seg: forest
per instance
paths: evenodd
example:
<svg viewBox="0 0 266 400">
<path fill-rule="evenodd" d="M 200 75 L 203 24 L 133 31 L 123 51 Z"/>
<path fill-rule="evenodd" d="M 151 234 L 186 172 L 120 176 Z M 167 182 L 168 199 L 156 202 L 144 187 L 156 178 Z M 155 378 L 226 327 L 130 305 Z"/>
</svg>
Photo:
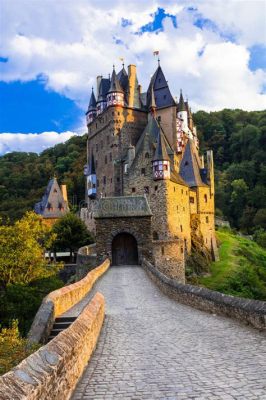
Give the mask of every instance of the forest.
<svg viewBox="0 0 266 400">
<path fill-rule="evenodd" d="M 232 227 L 246 234 L 260 234 L 261 240 L 265 245 L 266 215 L 266 120 L 266 111 L 246 111 L 225 109 L 221 111 L 208 113 L 200 110 L 192 116 L 197 127 L 202 153 L 209 149 L 213 149 L 215 165 L 216 204 L 216 215 L 221 216 L 229 220 Z M 21 218 L 26 211 L 32 209 L 34 203 L 40 199 L 50 178 L 56 173 L 60 183 L 67 183 L 70 203 L 74 209 L 77 209 L 84 199 L 84 183 L 83 168 L 86 161 L 86 135 L 73 137 L 65 143 L 57 145 L 44 151 L 40 154 L 15 152 L 3 155 L 0 159 L 0 216 L 5 220 L 13 221 Z"/>
</svg>

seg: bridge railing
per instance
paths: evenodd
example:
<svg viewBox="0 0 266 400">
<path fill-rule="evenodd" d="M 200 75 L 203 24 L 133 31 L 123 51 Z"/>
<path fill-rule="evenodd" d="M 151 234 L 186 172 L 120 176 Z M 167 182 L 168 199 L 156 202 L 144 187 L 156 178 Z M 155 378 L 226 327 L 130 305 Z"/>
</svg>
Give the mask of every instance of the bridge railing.
<svg viewBox="0 0 266 400">
<path fill-rule="evenodd" d="M 54 291 L 48 294 L 44 299 L 34 319 L 28 335 L 28 341 L 35 343 L 45 343 L 47 340 L 51 331 L 55 319 L 79 302 L 91 289 L 97 279 L 109 268 L 110 262 L 109 260 L 105 260 L 102 264 L 88 273 L 84 278 L 77 282 Z"/>
<path fill-rule="evenodd" d="M 261 330 L 266 330 L 266 302 L 262 301 L 247 299 L 228 295 L 205 288 L 192 285 L 179 283 L 179 282 L 166 276 L 156 269 L 151 263 L 146 260 L 143 260 L 143 266 L 150 277 L 163 292 L 170 297 L 184 304 L 192 306 L 201 310 L 233 318 L 250 325 Z"/>
</svg>

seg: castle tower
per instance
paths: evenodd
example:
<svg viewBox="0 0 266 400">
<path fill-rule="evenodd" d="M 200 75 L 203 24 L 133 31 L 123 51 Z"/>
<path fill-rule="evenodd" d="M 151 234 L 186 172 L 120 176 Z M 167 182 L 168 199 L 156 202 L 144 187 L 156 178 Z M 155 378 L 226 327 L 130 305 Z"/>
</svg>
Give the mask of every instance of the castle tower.
<svg viewBox="0 0 266 400">
<path fill-rule="evenodd" d="M 89 162 L 89 165 L 87 179 L 87 194 L 90 199 L 95 199 L 96 197 L 97 192 L 96 185 L 97 182 L 95 165 L 94 156 L 92 152 L 91 155 Z"/>
<path fill-rule="evenodd" d="M 99 79 L 97 82 L 97 83 L 99 86 L 99 92 L 96 105 L 97 111 L 97 116 L 102 113 L 105 109 L 107 105 L 106 95 L 109 89 L 110 85 L 110 80 L 109 78 L 105 78 L 99 77 Z"/>
<path fill-rule="evenodd" d="M 93 89 L 92 87 L 92 91 L 90 100 L 87 113 L 86 114 L 86 118 L 87 124 L 91 123 L 96 116 L 96 100 Z"/>
<path fill-rule="evenodd" d="M 161 180 L 170 179 L 170 159 L 167 153 L 165 140 L 162 133 L 160 128 L 159 134 L 158 132 L 158 137 L 156 149 L 153 159 L 152 163 L 153 167 L 153 179 L 156 180 Z"/>
<path fill-rule="evenodd" d="M 177 111 L 177 117 L 182 121 L 181 125 L 182 129 L 184 132 L 188 132 L 188 115 L 185 103 L 183 98 L 182 89 L 180 92 L 180 96 Z"/>
<path fill-rule="evenodd" d="M 114 66 L 113 69 L 111 80 L 110 87 L 107 93 L 107 106 L 117 105 L 124 106 L 124 93 L 116 74 L 115 71 Z"/>
</svg>

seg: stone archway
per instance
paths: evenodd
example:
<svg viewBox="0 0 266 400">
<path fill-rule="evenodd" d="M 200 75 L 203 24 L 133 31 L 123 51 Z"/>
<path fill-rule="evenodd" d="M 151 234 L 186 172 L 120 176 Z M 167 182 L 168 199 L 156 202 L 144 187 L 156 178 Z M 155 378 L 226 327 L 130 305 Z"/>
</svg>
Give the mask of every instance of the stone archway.
<svg viewBox="0 0 266 400">
<path fill-rule="evenodd" d="M 113 238 L 112 245 L 112 265 L 134 265 L 138 264 L 138 247 L 137 242 L 134 236 L 129 233 L 123 232 L 118 234 Z"/>
</svg>

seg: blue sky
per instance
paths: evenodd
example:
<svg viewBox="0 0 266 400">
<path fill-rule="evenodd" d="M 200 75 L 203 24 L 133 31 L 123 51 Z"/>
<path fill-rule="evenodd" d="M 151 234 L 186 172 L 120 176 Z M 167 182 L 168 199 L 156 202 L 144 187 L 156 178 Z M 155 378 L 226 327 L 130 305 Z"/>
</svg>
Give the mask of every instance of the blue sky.
<svg viewBox="0 0 266 400">
<path fill-rule="evenodd" d="M 0 154 L 11 150 L 40 151 L 46 147 L 65 140 L 73 134 L 81 134 L 86 130 L 84 117 L 92 85 L 95 85 L 95 76 L 101 74 L 107 76 L 114 62 L 118 71 L 121 66 L 120 57 L 125 57 L 125 64 L 133 63 L 137 64 L 138 77 L 144 91 L 156 66 L 156 61 L 152 55 L 154 50 L 159 50 L 161 63 L 173 95 L 178 95 L 180 87 L 187 94 L 193 109 L 218 110 L 226 107 L 253 110 L 266 108 L 265 92 L 266 82 L 266 36 L 264 19 L 266 4 L 263 0 L 230 0 L 226 2 L 194 1 L 152 1 L 128 3 L 114 0 L 110 9 L 110 1 L 76 0 L 75 5 L 65 0 L 56 3 L 52 1 L 1 0 L 2 21 L 2 38 L 0 46 Z"/>
</svg>

